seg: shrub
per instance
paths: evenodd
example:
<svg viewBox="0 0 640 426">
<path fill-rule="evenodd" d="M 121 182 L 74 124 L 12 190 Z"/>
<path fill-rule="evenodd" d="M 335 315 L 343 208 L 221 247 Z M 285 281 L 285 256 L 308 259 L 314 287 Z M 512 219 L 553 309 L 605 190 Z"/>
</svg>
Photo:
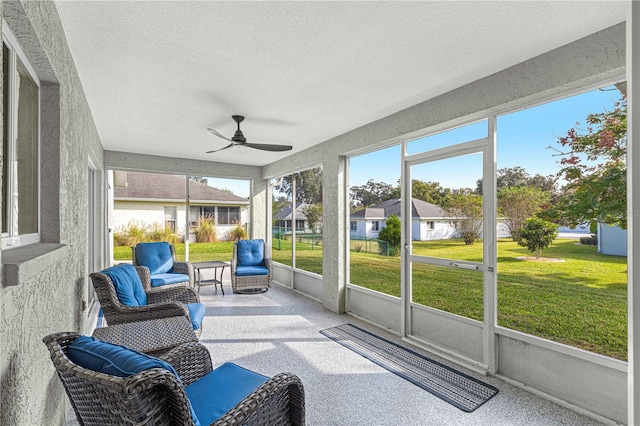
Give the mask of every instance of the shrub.
<svg viewBox="0 0 640 426">
<path fill-rule="evenodd" d="M 217 242 L 217 233 L 215 227 L 215 221 L 213 217 L 207 216 L 201 216 L 196 227 L 194 232 L 196 236 L 196 242 L 200 243 L 203 242 Z"/>
<path fill-rule="evenodd" d="M 356 243 L 354 246 L 354 251 L 357 252 L 361 252 L 363 248 L 363 244 L 361 243 Z"/>
<path fill-rule="evenodd" d="M 401 241 L 401 223 L 399 218 L 394 215 L 390 215 L 386 220 L 386 225 L 380 231 L 378 237 L 379 239 L 387 242 L 389 247 L 389 256 L 396 256 L 399 252 Z"/>
<path fill-rule="evenodd" d="M 557 236 L 557 227 L 554 223 L 546 221 L 538 217 L 534 217 L 526 220 L 524 224 L 517 234 L 518 238 L 517 243 L 521 246 L 526 247 L 533 253 L 535 253 L 536 258 L 540 258 L 543 249 L 549 246 Z"/>
<path fill-rule="evenodd" d="M 247 234 L 246 230 L 243 226 L 238 223 L 236 223 L 233 229 L 232 228 L 228 235 L 228 240 L 233 241 L 241 240 L 243 239 L 247 239 Z"/>
<path fill-rule="evenodd" d="M 145 242 L 145 231 L 146 225 L 144 222 L 140 222 L 134 219 L 131 219 L 125 229 L 125 236 L 124 241 L 126 246 L 134 246 L 141 242 Z"/>
<path fill-rule="evenodd" d="M 596 235 L 592 235 L 588 237 L 581 237 L 580 239 L 580 243 L 584 245 L 597 245 L 597 237 Z"/>
</svg>

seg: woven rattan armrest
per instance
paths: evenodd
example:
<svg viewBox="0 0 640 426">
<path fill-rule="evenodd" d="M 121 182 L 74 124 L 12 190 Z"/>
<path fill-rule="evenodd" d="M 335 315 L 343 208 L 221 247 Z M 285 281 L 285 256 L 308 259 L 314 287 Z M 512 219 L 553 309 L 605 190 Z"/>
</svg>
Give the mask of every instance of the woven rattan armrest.
<svg viewBox="0 0 640 426">
<path fill-rule="evenodd" d="M 161 358 L 172 365 L 175 369 L 185 386 L 190 384 L 212 371 L 212 365 L 210 355 L 205 346 L 198 342 L 192 342 L 183 344 L 162 355 Z"/>
</svg>

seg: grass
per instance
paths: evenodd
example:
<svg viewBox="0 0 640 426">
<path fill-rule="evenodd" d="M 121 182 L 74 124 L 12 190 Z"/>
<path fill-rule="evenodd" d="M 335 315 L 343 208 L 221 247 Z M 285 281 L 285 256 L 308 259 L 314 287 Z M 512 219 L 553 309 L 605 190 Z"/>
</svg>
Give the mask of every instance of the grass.
<svg viewBox="0 0 640 426">
<path fill-rule="evenodd" d="M 626 257 L 599 255 L 595 246 L 577 245 L 575 240 L 559 239 L 543 252 L 543 257 L 564 259 L 564 262 L 542 262 L 518 260 L 517 257 L 530 255 L 527 249 L 519 246 L 513 241 L 505 239 L 498 242 L 498 325 L 622 360 L 627 360 L 627 270 Z M 482 321 L 483 317 L 483 297 L 482 274 L 467 270 L 413 263 L 413 302 Z M 351 283 L 399 297 L 400 293 L 400 258 L 351 251 Z M 480 242 L 468 247 L 458 240 L 445 240 L 434 242 L 413 242 L 413 254 L 478 262 L 482 260 L 482 246 Z M 190 244 L 190 261 L 217 260 L 231 260 L 232 242 Z M 296 243 L 296 268 L 322 274 L 322 246 Z M 273 260 L 287 265 L 292 265 L 292 241 L 281 241 L 280 250 L 273 249 Z M 131 250 L 127 247 L 114 247 L 116 260 L 131 259 Z M 184 259 L 184 244 L 176 244 L 179 261 Z"/>
</svg>

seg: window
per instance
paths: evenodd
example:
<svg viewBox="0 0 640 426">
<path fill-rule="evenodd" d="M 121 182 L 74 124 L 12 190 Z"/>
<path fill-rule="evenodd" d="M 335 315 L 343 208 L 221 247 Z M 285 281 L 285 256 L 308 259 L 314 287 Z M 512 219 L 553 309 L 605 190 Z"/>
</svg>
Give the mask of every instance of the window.
<svg viewBox="0 0 640 426">
<path fill-rule="evenodd" d="M 3 179 L 2 222 L 2 248 L 8 248 L 33 243 L 39 241 L 39 137 L 40 115 L 40 93 L 39 80 L 7 25 L 4 22 L 2 35 L 3 41 L 3 117 L 4 121 L 2 175 Z"/>
<path fill-rule="evenodd" d="M 216 223 L 220 225 L 227 225 L 231 224 L 240 223 L 239 207 L 217 207 L 218 214 Z"/>
<path fill-rule="evenodd" d="M 435 228 L 435 222 L 433 221 L 427 221 L 426 224 L 426 229 L 429 230 L 434 230 Z"/>
<path fill-rule="evenodd" d="M 176 221 L 177 209 L 174 205 L 174 207 L 166 207 L 165 205 L 164 209 L 165 221 L 165 227 L 171 231 L 171 233 L 175 233 L 176 231 Z"/>
<path fill-rule="evenodd" d="M 372 231 L 378 231 L 380 230 L 379 225 L 379 221 L 372 221 Z"/>
<path fill-rule="evenodd" d="M 208 217 L 215 218 L 215 206 L 190 206 L 190 211 L 189 220 L 191 226 L 197 226 L 199 221 L 201 217 Z"/>
<path fill-rule="evenodd" d="M 351 221 L 350 224 L 350 231 L 355 231 L 353 232 L 357 231 L 357 222 L 355 221 Z"/>
</svg>

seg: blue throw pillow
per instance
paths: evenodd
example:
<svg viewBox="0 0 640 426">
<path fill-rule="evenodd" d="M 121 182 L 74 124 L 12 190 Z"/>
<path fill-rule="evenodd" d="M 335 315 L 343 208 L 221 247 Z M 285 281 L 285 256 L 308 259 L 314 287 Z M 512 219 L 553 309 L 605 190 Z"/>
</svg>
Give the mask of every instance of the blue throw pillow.
<svg viewBox="0 0 640 426">
<path fill-rule="evenodd" d="M 256 240 L 239 240 L 237 244 L 238 266 L 253 266 L 264 265 L 264 242 L 261 238 Z"/>
<path fill-rule="evenodd" d="M 170 372 L 180 381 L 181 381 L 175 369 L 168 363 L 158 358 L 121 346 L 101 341 L 89 336 L 80 336 L 67 347 L 66 355 L 73 363 L 90 370 L 120 377 L 128 377 L 152 368 L 161 368 Z M 195 426 L 200 424 L 196 416 L 195 411 L 191 407 L 191 411 Z"/>
<path fill-rule="evenodd" d="M 130 306 L 143 306 L 147 305 L 147 296 L 144 290 L 139 276 L 134 266 L 130 264 L 120 264 L 101 271 L 110 277 L 114 285 L 118 299 L 123 305 Z"/>
<path fill-rule="evenodd" d="M 141 243 L 136 246 L 136 257 L 138 265 L 142 265 L 148 267 L 151 275 L 170 272 L 173 272 L 173 259 L 169 245 L 167 242 L 153 242 L 151 243 Z"/>
</svg>

